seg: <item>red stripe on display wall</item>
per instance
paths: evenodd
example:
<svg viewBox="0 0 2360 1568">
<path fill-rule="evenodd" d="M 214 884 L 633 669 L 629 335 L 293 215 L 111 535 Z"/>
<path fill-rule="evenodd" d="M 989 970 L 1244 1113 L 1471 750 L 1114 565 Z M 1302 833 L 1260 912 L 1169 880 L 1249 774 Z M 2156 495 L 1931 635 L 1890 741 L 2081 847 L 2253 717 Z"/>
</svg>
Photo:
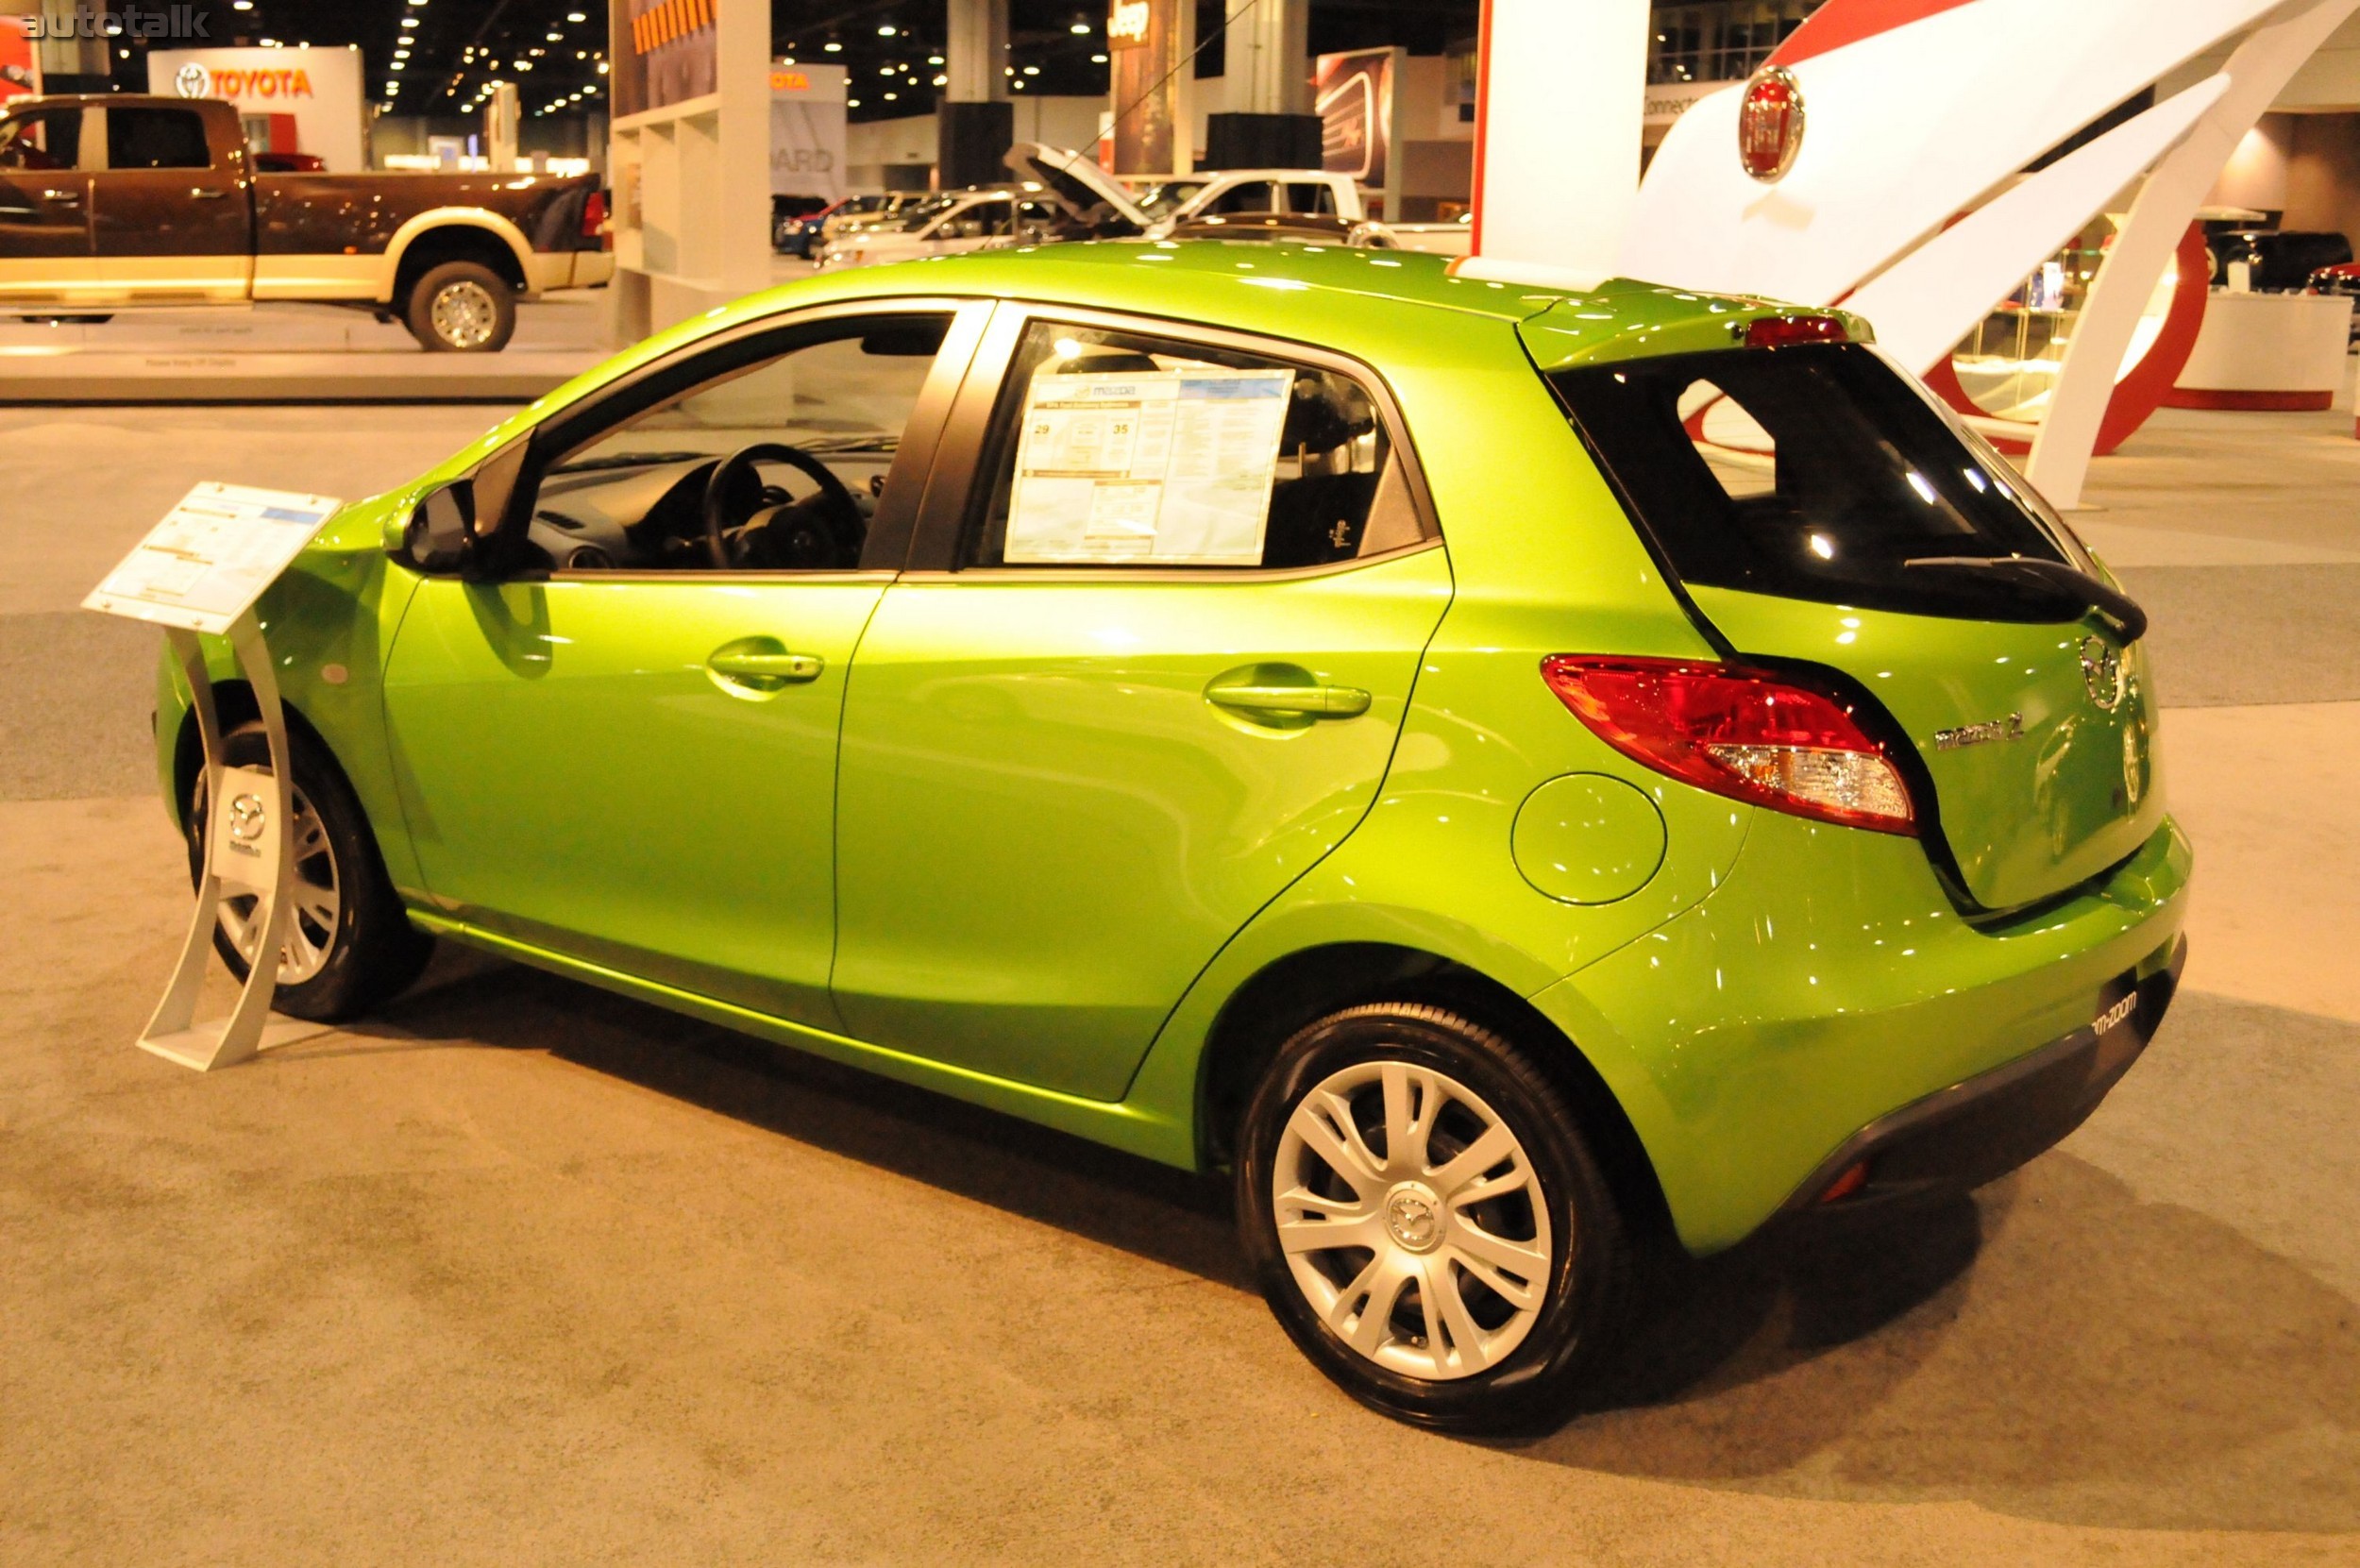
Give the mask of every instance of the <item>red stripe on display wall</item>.
<svg viewBox="0 0 2360 1568">
<path fill-rule="evenodd" d="M 1485 0 L 1479 10 L 1477 54 L 1476 113 L 1473 153 L 1472 188 L 1473 209 L 1470 242 L 1470 254 L 1482 256 L 1487 202 L 1485 186 L 1489 116 L 1492 104 L 1491 70 L 1493 8 L 1501 0 Z"/>
<path fill-rule="evenodd" d="M 1975 1 L 1971 0 L 1830 0 L 1804 21 L 1769 59 L 1770 65 L 1789 66 Z"/>
</svg>

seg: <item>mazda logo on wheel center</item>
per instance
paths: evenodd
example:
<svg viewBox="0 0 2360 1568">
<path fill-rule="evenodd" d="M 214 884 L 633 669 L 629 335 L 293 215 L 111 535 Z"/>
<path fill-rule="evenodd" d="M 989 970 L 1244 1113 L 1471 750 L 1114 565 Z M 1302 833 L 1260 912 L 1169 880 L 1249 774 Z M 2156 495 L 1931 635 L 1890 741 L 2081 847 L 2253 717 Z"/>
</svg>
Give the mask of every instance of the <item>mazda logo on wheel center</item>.
<svg viewBox="0 0 2360 1568">
<path fill-rule="evenodd" d="M 229 833 L 232 839 L 242 844 L 251 844 L 260 839 L 267 824 L 267 811 L 260 798 L 250 793 L 234 797 L 228 806 Z"/>
</svg>

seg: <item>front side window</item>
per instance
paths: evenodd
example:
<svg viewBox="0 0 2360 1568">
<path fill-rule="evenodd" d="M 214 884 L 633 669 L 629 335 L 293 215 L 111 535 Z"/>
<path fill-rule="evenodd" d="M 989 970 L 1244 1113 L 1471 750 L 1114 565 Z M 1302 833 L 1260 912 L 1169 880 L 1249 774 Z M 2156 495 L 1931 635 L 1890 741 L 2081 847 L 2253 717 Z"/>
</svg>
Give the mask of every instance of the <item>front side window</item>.
<svg viewBox="0 0 2360 1568">
<path fill-rule="evenodd" d="M 1037 320 L 1029 328 L 1011 364 L 995 414 L 960 564 L 969 566 L 1304 567 L 1337 564 L 1414 545 L 1427 536 L 1405 472 L 1370 393 L 1349 376 L 1253 353 L 1094 327 Z"/>
<path fill-rule="evenodd" d="M 581 441 L 551 463 L 539 485 L 529 535 L 541 559 L 532 564 L 567 571 L 660 569 L 779 571 L 855 569 L 901 442 L 949 326 L 948 314 L 915 313 L 818 324 L 791 346 L 720 371 Z"/>
<path fill-rule="evenodd" d="M 1678 577 L 1691 583 L 1896 612 L 2015 619 L 2029 613 L 2009 582 L 1934 567 L 1945 559 L 2022 556 L 2088 567 L 2071 535 L 2007 464 L 1866 346 L 1824 344 L 1633 360 L 1558 373 L 1550 379 L 1580 430 Z"/>
<path fill-rule="evenodd" d="M 108 163 L 110 170 L 205 169 L 211 166 L 203 122 L 196 111 L 177 109 L 111 108 L 107 111 Z"/>
<path fill-rule="evenodd" d="M 27 112 L 0 124 L 0 169 L 26 171 L 62 171 L 75 169 L 78 162 L 82 110 L 77 108 Z"/>
</svg>

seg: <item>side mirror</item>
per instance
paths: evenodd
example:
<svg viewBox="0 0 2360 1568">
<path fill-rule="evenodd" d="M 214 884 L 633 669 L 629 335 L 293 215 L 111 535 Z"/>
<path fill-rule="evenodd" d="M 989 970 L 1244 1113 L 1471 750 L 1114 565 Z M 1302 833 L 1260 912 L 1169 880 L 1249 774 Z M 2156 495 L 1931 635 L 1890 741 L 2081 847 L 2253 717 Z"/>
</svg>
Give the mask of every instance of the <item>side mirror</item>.
<svg viewBox="0 0 2360 1568">
<path fill-rule="evenodd" d="M 451 574 L 466 566 L 476 547 L 473 482 L 463 479 L 438 486 L 418 502 L 403 527 L 400 548 L 396 553 L 420 571 L 431 574 Z"/>
</svg>

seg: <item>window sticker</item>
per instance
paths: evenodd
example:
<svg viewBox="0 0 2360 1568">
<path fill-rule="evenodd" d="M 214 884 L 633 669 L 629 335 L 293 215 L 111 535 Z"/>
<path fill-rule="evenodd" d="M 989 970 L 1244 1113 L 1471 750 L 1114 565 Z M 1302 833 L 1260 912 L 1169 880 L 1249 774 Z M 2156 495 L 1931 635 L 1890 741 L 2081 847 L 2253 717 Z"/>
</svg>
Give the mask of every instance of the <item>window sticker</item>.
<svg viewBox="0 0 2360 1568">
<path fill-rule="evenodd" d="M 1008 564 L 1136 562 L 1184 565 L 1257 565 L 1262 562 L 1273 484 L 1294 378 L 1293 371 L 1200 368 L 1120 375 L 1040 374 L 1028 388 L 1003 557 Z"/>
</svg>

